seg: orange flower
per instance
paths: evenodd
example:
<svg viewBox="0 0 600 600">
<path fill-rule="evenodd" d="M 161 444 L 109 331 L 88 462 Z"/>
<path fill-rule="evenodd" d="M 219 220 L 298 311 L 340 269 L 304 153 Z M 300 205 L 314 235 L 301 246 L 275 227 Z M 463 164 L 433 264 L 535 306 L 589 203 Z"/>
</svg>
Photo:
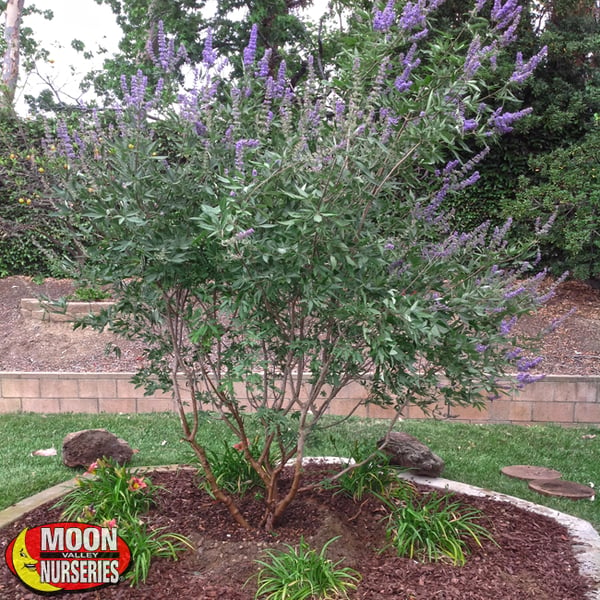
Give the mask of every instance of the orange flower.
<svg viewBox="0 0 600 600">
<path fill-rule="evenodd" d="M 131 491 L 138 491 L 147 487 L 143 477 L 138 477 L 132 476 L 128 483 L 128 489 Z"/>
<path fill-rule="evenodd" d="M 117 527 L 117 522 L 116 518 L 114 518 L 110 520 L 105 520 L 101 525 L 101 527 L 108 528 L 112 529 Z"/>
<path fill-rule="evenodd" d="M 93 474 L 91 475 L 95 474 L 100 465 L 99 465 L 98 461 L 94 461 L 94 462 L 90 464 L 86 472 L 86 473 Z"/>
</svg>

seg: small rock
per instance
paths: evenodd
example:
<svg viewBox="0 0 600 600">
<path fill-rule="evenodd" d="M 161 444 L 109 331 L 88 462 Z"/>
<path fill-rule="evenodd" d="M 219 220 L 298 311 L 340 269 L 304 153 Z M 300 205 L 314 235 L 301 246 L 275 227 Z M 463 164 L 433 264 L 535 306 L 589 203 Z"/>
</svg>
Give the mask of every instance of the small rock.
<svg viewBox="0 0 600 600">
<path fill-rule="evenodd" d="M 390 432 L 387 438 L 387 443 L 384 450 L 390 457 L 390 464 L 406 468 L 418 475 L 433 477 L 439 477 L 444 468 L 445 464 L 442 458 L 432 452 L 429 447 L 414 437 L 404 432 Z M 377 444 L 381 446 L 385 440 L 381 439 Z"/>
<path fill-rule="evenodd" d="M 128 463 L 134 453 L 127 442 L 104 429 L 90 429 L 70 433 L 63 439 L 62 454 L 63 463 L 69 467 L 83 466 L 87 467 L 95 461 L 103 457 L 111 458 L 121 465 Z"/>
</svg>

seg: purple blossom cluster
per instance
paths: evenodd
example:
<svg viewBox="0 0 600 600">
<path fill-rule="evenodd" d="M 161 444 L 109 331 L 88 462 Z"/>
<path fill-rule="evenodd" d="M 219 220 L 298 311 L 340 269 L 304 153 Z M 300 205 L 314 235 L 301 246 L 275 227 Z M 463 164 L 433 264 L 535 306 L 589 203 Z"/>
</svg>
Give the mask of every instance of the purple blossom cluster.
<svg viewBox="0 0 600 600">
<path fill-rule="evenodd" d="M 516 377 L 517 383 L 517 387 L 522 388 L 524 385 L 536 382 L 545 377 L 543 374 L 534 374 L 530 373 L 530 370 L 536 367 L 543 361 L 543 357 L 539 356 L 532 358 L 521 358 L 518 360 L 516 365 L 518 370 Z"/>
<path fill-rule="evenodd" d="M 416 41 L 425 37 L 428 32 L 426 26 L 428 14 L 439 6 L 444 0 L 432 0 L 428 5 L 425 0 L 418 0 L 415 2 L 408 0 L 402 8 L 402 11 L 398 19 L 395 8 L 396 0 L 389 0 L 383 10 L 375 9 L 373 19 L 373 29 L 380 32 L 387 33 L 393 26 L 397 24 L 400 30 L 407 34 L 411 34 L 410 41 Z M 415 29 L 420 29 L 420 31 L 413 33 Z"/>
<path fill-rule="evenodd" d="M 523 349 L 517 346 L 516 346 L 505 352 L 505 359 L 511 361 L 521 357 L 522 353 L 523 353 Z"/>
<path fill-rule="evenodd" d="M 57 122 L 57 134 L 60 145 L 61 151 L 64 156 L 70 159 L 75 159 L 76 155 L 68 129 L 65 121 L 61 120 Z"/>
<path fill-rule="evenodd" d="M 388 32 L 396 20 L 395 5 L 395 0 L 388 0 L 388 1 L 383 11 L 377 10 L 374 11 L 373 24 L 373 29 L 382 32 Z"/>
<path fill-rule="evenodd" d="M 516 315 L 508 319 L 503 319 L 500 325 L 499 330 L 501 336 L 505 337 L 509 336 L 517 321 Z"/>
<path fill-rule="evenodd" d="M 164 29 L 163 21 L 159 21 L 158 26 L 158 30 L 156 35 L 157 49 L 158 53 L 156 56 L 152 43 L 152 36 L 150 36 L 146 47 L 146 52 L 152 59 L 155 65 L 160 68 L 166 73 L 174 72 L 179 64 L 183 62 L 187 59 L 187 53 L 184 47 L 180 45 L 176 52 L 175 47 L 175 42 L 174 38 L 168 39 Z"/>
<path fill-rule="evenodd" d="M 544 236 L 548 234 L 554 223 L 556 219 L 557 215 L 557 211 L 554 211 L 544 224 L 542 226 L 540 217 L 537 218 L 535 222 L 535 232 L 537 236 Z"/>
<path fill-rule="evenodd" d="M 127 107 L 137 108 L 139 109 L 145 106 L 146 100 L 146 94 L 148 82 L 148 77 L 144 75 L 142 71 L 138 69 L 137 73 L 131 76 L 130 82 L 129 83 L 125 75 L 121 75 L 120 81 L 124 99 L 124 106 Z"/>
<path fill-rule="evenodd" d="M 400 117 L 395 114 L 391 109 L 384 107 L 379 112 L 380 121 L 382 124 L 380 139 L 382 144 L 387 144 L 393 134 L 396 127 L 400 121 Z"/>
<path fill-rule="evenodd" d="M 245 67 L 249 67 L 254 64 L 257 50 L 258 38 L 258 28 L 257 24 L 253 24 L 251 30 L 250 37 L 248 45 L 244 48 L 243 53 L 243 63 Z"/>
<path fill-rule="evenodd" d="M 462 190 L 478 181 L 480 177 L 479 171 L 472 171 L 478 163 L 482 161 L 489 152 L 491 148 L 487 147 L 467 161 L 459 170 L 460 161 L 456 159 L 449 161 L 443 169 L 435 171 L 435 176 L 442 179 L 442 184 L 427 206 L 422 206 L 419 202 L 413 211 L 415 218 L 422 219 L 429 223 L 438 222 L 442 216 L 438 212 L 441 206 L 448 193 Z"/>
<path fill-rule="evenodd" d="M 568 277 L 569 273 L 567 270 L 561 276 L 554 281 L 550 287 L 544 294 L 538 295 L 535 299 L 536 304 L 541 305 L 545 304 L 549 300 L 554 296 L 559 285 Z"/>
<path fill-rule="evenodd" d="M 515 70 L 510 79 L 511 82 L 522 83 L 531 76 L 540 63 L 547 55 L 548 50 L 547 46 L 545 46 L 527 62 L 523 62 L 523 56 L 521 52 L 517 52 L 515 66 Z"/>
<path fill-rule="evenodd" d="M 468 49 L 463 67 L 463 71 L 466 79 L 472 79 L 482 65 L 482 61 L 486 55 L 482 50 L 481 39 L 479 35 L 475 35 L 471 42 Z"/>
<path fill-rule="evenodd" d="M 523 7 L 520 5 L 518 0 L 508 0 L 504 3 L 500 0 L 494 0 L 494 1 L 491 11 L 491 18 L 495 25 L 496 30 L 500 31 L 510 29 L 515 23 L 518 25 Z"/>
<path fill-rule="evenodd" d="M 401 62 L 404 67 L 403 73 L 397 77 L 394 83 L 394 86 L 398 92 L 403 92 L 408 90 L 412 86 L 412 81 L 410 81 L 410 77 L 413 70 L 420 65 L 421 61 L 419 58 L 415 58 L 417 47 L 416 43 L 413 43 L 409 49 L 405 56 L 403 56 Z"/>
<path fill-rule="evenodd" d="M 526 292 L 526 287 L 522 285 L 519 286 L 514 288 L 504 293 L 504 299 L 511 299 L 516 297 Z"/>
<path fill-rule="evenodd" d="M 508 232 L 512 226 L 513 221 L 512 217 L 508 217 L 504 224 L 501 226 L 495 226 L 489 245 L 491 249 L 495 249 L 505 247 L 506 243 L 506 236 Z"/>
<path fill-rule="evenodd" d="M 237 240 L 241 240 L 246 239 L 252 236 L 255 232 L 254 228 L 249 228 L 249 229 L 242 231 L 238 232 L 235 236 Z"/>
<path fill-rule="evenodd" d="M 213 32 L 211 28 L 208 28 L 203 50 L 202 56 L 204 65 L 208 68 L 212 67 L 215 63 L 217 58 L 217 54 L 213 47 Z"/>
<path fill-rule="evenodd" d="M 562 324 L 564 322 L 576 312 L 577 312 L 577 307 L 574 307 L 568 311 L 564 314 L 557 318 L 553 320 L 550 324 L 544 331 L 544 333 L 551 333 L 557 330 Z"/>
<path fill-rule="evenodd" d="M 258 64 L 258 70 L 255 75 L 260 78 L 265 78 L 269 75 L 270 69 L 270 64 L 272 53 L 272 49 L 268 47 L 265 51 L 261 59 Z"/>
<path fill-rule="evenodd" d="M 450 258 L 460 252 L 467 253 L 477 248 L 481 248 L 485 245 L 487 232 L 489 228 L 489 222 L 486 221 L 470 232 L 462 232 L 454 231 L 447 235 L 442 241 L 426 245 L 422 251 L 422 257 L 427 260 L 444 259 Z"/>
<path fill-rule="evenodd" d="M 235 144 L 235 164 L 237 169 L 242 172 L 244 171 L 244 153 L 247 148 L 257 148 L 260 144 L 259 140 L 255 139 L 239 139 Z"/>
<path fill-rule="evenodd" d="M 529 107 L 516 112 L 503 112 L 503 108 L 501 107 L 494 111 L 494 113 L 490 116 L 489 123 L 493 132 L 503 135 L 503 134 L 510 133 L 513 129 L 512 125 L 518 120 L 530 114 L 533 109 Z"/>
<path fill-rule="evenodd" d="M 417 0 L 417 2 L 413 2 L 409 0 L 404 6 L 398 23 L 401 30 L 406 32 L 410 32 L 417 28 L 424 27 L 426 23 L 426 19 L 428 11 L 424 0 Z"/>
</svg>

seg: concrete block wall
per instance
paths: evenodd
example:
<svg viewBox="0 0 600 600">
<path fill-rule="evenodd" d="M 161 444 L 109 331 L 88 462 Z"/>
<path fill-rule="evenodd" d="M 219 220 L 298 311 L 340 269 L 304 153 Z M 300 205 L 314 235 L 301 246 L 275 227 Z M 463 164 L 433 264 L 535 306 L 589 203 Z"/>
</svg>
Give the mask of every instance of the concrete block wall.
<svg viewBox="0 0 600 600">
<path fill-rule="evenodd" d="M 94 302 L 74 301 L 70 301 L 65 305 L 64 312 L 59 312 L 51 310 L 45 307 L 43 303 L 34 298 L 22 298 L 20 306 L 21 314 L 23 318 L 41 321 L 64 322 L 73 322 L 75 320 L 91 313 L 96 314 L 114 303 L 107 301 Z"/>
<path fill-rule="evenodd" d="M 152 396 L 144 397 L 142 388 L 137 388 L 130 382 L 131 374 L 117 373 L 38 373 L 17 372 L 13 373 L 0 373 L 0 412 L 28 412 L 51 413 L 69 412 L 82 413 L 134 413 L 164 411 L 174 410 L 174 403 L 170 394 L 157 393 Z"/>
<path fill-rule="evenodd" d="M 132 373 L 54 373 L 0 372 L 0 413 L 19 412 L 58 413 L 64 412 L 87 413 L 133 413 L 170 411 L 176 408 L 170 393 L 157 392 L 151 396 L 144 396 L 142 388 L 136 388 L 130 381 Z M 469 407 L 449 407 L 441 403 L 435 407 L 437 416 L 459 422 L 480 423 L 508 423 L 525 425 L 551 423 L 566 425 L 600 424 L 600 377 L 587 377 L 549 376 L 499 399 L 488 402 L 482 411 Z M 330 406 L 330 414 L 344 415 L 354 407 L 358 399 L 367 397 L 365 389 L 356 382 L 343 389 Z M 390 418 L 394 415 L 391 409 L 370 405 L 360 407 L 353 415 L 374 418 Z M 427 417 L 419 407 L 411 406 L 404 409 L 402 417 L 414 419 Z M 245 390 L 240 385 L 239 398 L 244 399 Z"/>
</svg>

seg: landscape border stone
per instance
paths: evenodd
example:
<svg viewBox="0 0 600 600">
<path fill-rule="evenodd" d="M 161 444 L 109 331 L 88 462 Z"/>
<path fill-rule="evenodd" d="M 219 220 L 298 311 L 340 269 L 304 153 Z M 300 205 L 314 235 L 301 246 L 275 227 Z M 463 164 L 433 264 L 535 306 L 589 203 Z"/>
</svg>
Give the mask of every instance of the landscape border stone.
<svg viewBox="0 0 600 600">
<path fill-rule="evenodd" d="M 562 477 L 562 473 L 556 470 L 545 467 L 529 465 L 511 465 L 500 468 L 502 474 L 508 477 L 527 481 L 541 479 L 558 479 Z"/>
<path fill-rule="evenodd" d="M 592 589 L 586 596 L 586 600 L 600 600 L 600 535 L 589 522 L 556 510 L 515 497 L 455 481 L 442 478 L 429 478 L 401 472 L 400 477 L 428 487 L 479 497 L 483 497 L 500 502 L 510 503 L 522 509 L 550 517 L 565 527 L 569 532 L 572 541 L 574 554 L 578 562 L 581 574 L 592 580 Z M 73 478 L 43 491 L 0 511 L 0 528 L 12 523 L 26 513 L 46 503 L 57 499 L 74 487 L 77 478 Z M 139 472 L 152 471 L 171 471 L 181 469 L 194 469 L 190 465 L 171 465 L 138 467 L 134 469 Z M 333 464 L 349 461 L 339 457 L 305 457 L 305 463 L 318 462 Z"/>
</svg>

